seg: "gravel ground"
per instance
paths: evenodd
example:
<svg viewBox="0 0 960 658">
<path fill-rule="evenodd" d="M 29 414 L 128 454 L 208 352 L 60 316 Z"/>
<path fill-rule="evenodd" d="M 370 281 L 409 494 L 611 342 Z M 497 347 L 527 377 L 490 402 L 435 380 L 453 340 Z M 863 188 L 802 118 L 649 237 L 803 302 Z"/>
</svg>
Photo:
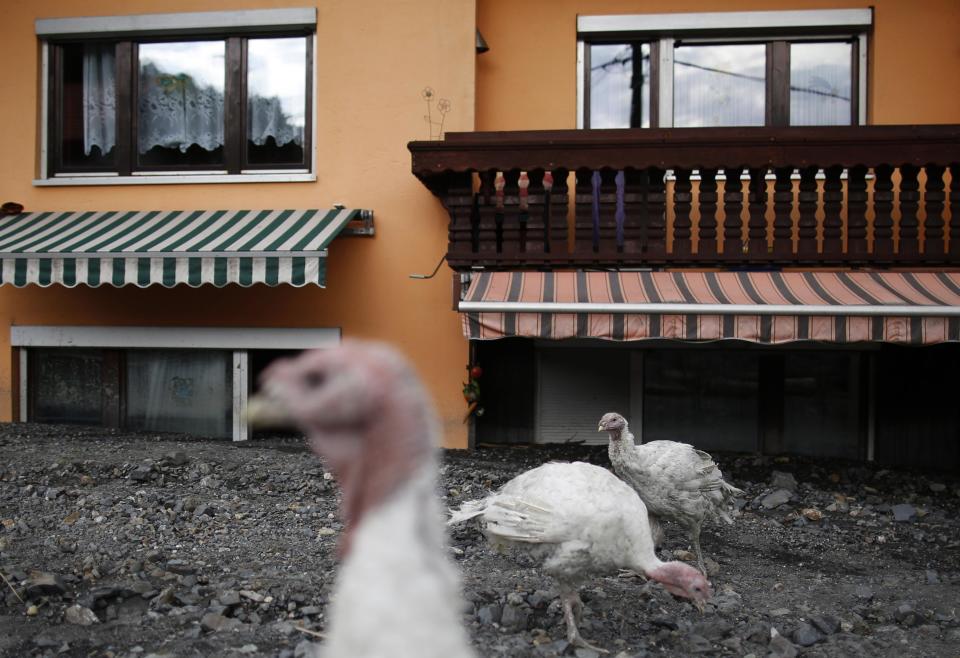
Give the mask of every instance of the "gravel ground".
<svg viewBox="0 0 960 658">
<path fill-rule="evenodd" d="M 334 577 L 339 524 L 335 482 L 297 437 L 276 437 L 239 444 L 174 435 L 133 434 L 97 428 L 0 424 L 0 574 L 0 655 L 156 658 L 160 656 L 298 657 L 307 654 L 325 623 L 324 611 Z M 583 636 L 619 657 L 713 655 L 758 656 L 957 656 L 960 645 L 960 478 L 955 474 L 896 471 L 860 464 L 715 454 L 730 482 L 747 491 L 735 526 L 707 526 L 702 541 L 716 595 L 704 614 L 638 578 L 611 574 L 584 586 Z M 481 656 L 596 656 L 592 651 L 567 647 L 555 584 L 521 559 L 493 552 L 473 526 L 454 528 L 450 549 L 463 573 L 466 623 Z M 582 459 L 607 466 L 605 448 L 556 447 L 445 452 L 438 491 L 450 506 L 485 494 L 523 470 L 550 459 Z M 660 557 L 692 559 L 683 531 L 672 525 Z"/>
</svg>

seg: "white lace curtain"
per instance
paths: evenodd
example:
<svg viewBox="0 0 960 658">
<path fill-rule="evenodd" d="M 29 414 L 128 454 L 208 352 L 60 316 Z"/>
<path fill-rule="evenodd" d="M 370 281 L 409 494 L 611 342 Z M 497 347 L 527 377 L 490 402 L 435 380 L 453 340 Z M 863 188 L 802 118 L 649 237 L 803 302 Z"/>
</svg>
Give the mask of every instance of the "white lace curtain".
<svg viewBox="0 0 960 658">
<path fill-rule="evenodd" d="M 154 64 L 147 62 L 141 66 L 140 75 L 138 138 L 139 153 L 145 153 L 155 146 L 178 149 L 183 153 L 195 144 L 208 151 L 213 151 L 224 144 L 224 100 L 222 91 L 210 86 L 198 85 L 190 74 L 172 74 L 159 70 Z"/>
<path fill-rule="evenodd" d="M 116 125 L 115 64 L 114 49 L 113 45 L 93 44 L 85 44 L 83 52 L 83 106 L 84 128 L 84 153 L 89 157 L 94 147 L 98 147 L 102 154 L 108 153 L 116 144 Z"/>
<path fill-rule="evenodd" d="M 138 152 L 145 153 L 156 146 L 187 151 L 194 143 L 209 152 L 224 144 L 224 96 L 222 91 L 211 86 L 198 84 L 188 74 L 172 74 L 159 70 L 153 63 L 145 63 L 140 72 L 138 131 Z M 84 46 L 83 75 L 84 153 L 89 156 L 95 146 L 105 155 L 116 145 L 116 89 L 114 49 L 112 45 L 89 44 Z M 248 140 L 262 146 L 271 136 L 279 147 L 292 142 L 303 145 L 303 127 L 290 122 L 278 97 L 251 96 L 248 105 Z"/>
</svg>

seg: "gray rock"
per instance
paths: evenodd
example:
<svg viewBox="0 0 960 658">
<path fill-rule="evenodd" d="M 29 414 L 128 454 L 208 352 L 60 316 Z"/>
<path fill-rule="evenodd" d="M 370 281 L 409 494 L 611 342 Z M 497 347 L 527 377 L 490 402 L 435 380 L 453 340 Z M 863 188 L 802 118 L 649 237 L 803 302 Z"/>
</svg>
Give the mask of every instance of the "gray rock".
<svg viewBox="0 0 960 658">
<path fill-rule="evenodd" d="M 579 647 L 574 651 L 574 655 L 577 658 L 598 658 L 601 656 L 597 651 L 583 647 Z"/>
<path fill-rule="evenodd" d="M 181 559 L 172 559 L 167 562 L 166 570 L 176 574 L 183 575 L 193 574 L 197 571 L 194 566 Z"/>
<path fill-rule="evenodd" d="M 798 655 L 798 651 L 791 641 L 778 633 L 771 638 L 768 646 L 770 658 L 794 658 Z"/>
<path fill-rule="evenodd" d="M 942 492 L 946 490 L 946 485 L 940 483 L 933 482 L 929 484 L 929 488 L 933 493 L 938 493 Z"/>
<path fill-rule="evenodd" d="M 840 620 L 835 617 L 828 615 L 823 615 L 821 616 L 814 616 L 810 618 L 809 622 L 825 635 L 830 635 L 834 634 L 840 630 Z"/>
<path fill-rule="evenodd" d="M 502 610 L 500 623 L 504 628 L 512 630 L 521 630 L 526 629 L 528 619 L 530 615 L 529 610 L 522 607 L 507 605 Z"/>
<path fill-rule="evenodd" d="M 60 575 L 46 572 L 32 572 L 28 580 L 24 592 L 25 597 L 29 599 L 41 596 L 58 595 L 62 595 L 67 591 L 63 579 Z"/>
<path fill-rule="evenodd" d="M 928 584 L 940 584 L 940 578 L 939 573 L 935 570 L 929 570 L 929 568 L 926 572 L 926 580 Z"/>
<path fill-rule="evenodd" d="M 891 510 L 894 516 L 894 520 L 900 522 L 908 521 L 916 515 L 916 510 L 911 504 L 899 504 L 891 506 Z"/>
<path fill-rule="evenodd" d="M 187 464 L 189 460 L 187 453 L 183 451 L 176 451 L 165 454 L 163 461 L 166 465 L 175 466 L 181 466 Z"/>
<path fill-rule="evenodd" d="M 240 594 L 234 590 L 227 590 L 219 593 L 218 599 L 223 606 L 233 606 L 238 605 L 241 601 Z"/>
<path fill-rule="evenodd" d="M 797 644 L 803 647 L 808 647 L 822 640 L 823 636 L 813 625 L 805 623 L 800 625 L 793 633 L 793 641 Z"/>
<path fill-rule="evenodd" d="M 714 650 L 712 643 L 706 638 L 695 633 L 687 637 L 687 650 L 692 653 L 703 653 L 710 652 Z"/>
<path fill-rule="evenodd" d="M 791 492 L 785 489 L 779 489 L 762 498 L 761 505 L 766 509 L 773 509 L 790 501 L 792 496 Z"/>
<path fill-rule="evenodd" d="M 66 609 L 64 616 L 66 622 L 73 624 L 84 626 L 88 626 L 100 621 L 96 614 L 88 608 L 75 604 Z"/>
<path fill-rule="evenodd" d="M 146 463 L 139 466 L 128 475 L 129 479 L 135 481 L 146 481 L 150 480 L 153 472 L 154 472 L 154 468 L 153 464 Z"/>
<path fill-rule="evenodd" d="M 855 588 L 854 594 L 856 598 L 862 601 L 868 601 L 872 599 L 875 595 L 874 590 L 870 587 L 866 585 L 860 585 Z"/>
<path fill-rule="evenodd" d="M 908 602 L 901 602 L 894 611 L 894 617 L 899 625 L 910 627 L 914 627 L 920 625 L 924 620 L 923 616 L 916 611 L 912 603 Z"/>
<path fill-rule="evenodd" d="M 207 630 L 214 632 L 218 632 L 224 630 L 229 630 L 237 627 L 242 623 L 237 620 L 228 618 L 218 613 L 211 612 L 206 614 L 202 617 L 200 622 L 202 627 Z"/>
<path fill-rule="evenodd" d="M 320 643 L 315 643 L 309 640 L 303 640 L 297 644 L 293 652 L 294 658 L 313 658 L 316 656 L 320 655 Z"/>
<path fill-rule="evenodd" d="M 499 605 L 495 604 L 490 604 L 480 608 L 476 615 L 479 622 L 484 625 L 489 625 L 495 623 L 499 623 L 501 616 L 501 609 Z"/>
<path fill-rule="evenodd" d="M 775 489 L 786 489 L 792 492 L 797 491 L 797 482 L 794 475 L 792 473 L 777 471 L 773 471 L 770 482 L 770 486 Z"/>
</svg>

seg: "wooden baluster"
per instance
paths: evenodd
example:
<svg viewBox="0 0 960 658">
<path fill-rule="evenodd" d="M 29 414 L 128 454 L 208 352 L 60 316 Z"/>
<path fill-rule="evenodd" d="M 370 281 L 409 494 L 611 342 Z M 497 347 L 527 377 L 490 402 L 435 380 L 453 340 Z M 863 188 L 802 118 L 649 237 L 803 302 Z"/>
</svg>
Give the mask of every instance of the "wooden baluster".
<svg viewBox="0 0 960 658">
<path fill-rule="evenodd" d="M 901 216 L 899 228 L 899 236 L 898 253 L 901 259 L 916 259 L 919 255 L 918 222 L 919 198 L 919 168 L 913 165 L 904 164 L 900 168 L 901 178 L 899 198 Z"/>
<path fill-rule="evenodd" d="M 593 170 L 587 169 L 577 169 L 576 174 L 575 201 L 575 220 L 574 224 L 575 238 L 574 251 L 579 256 L 594 256 L 594 219 Z"/>
<path fill-rule="evenodd" d="M 672 251 L 675 256 L 686 257 L 692 253 L 692 223 L 691 219 L 692 201 L 692 185 L 690 179 L 691 171 L 687 169 L 676 169 L 674 187 L 674 213 Z"/>
<path fill-rule="evenodd" d="M 617 204 L 617 185 L 616 180 L 618 172 L 612 169 L 602 169 L 600 173 L 599 206 L 599 253 L 602 260 L 616 264 L 619 260 L 619 251 L 618 247 L 616 214 Z"/>
<path fill-rule="evenodd" d="M 951 178 L 950 189 L 950 233 L 949 252 L 952 261 L 960 260 L 960 163 L 952 163 L 949 168 Z"/>
<path fill-rule="evenodd" d="M 802 261 L 815 261 L 818 253 L 817 240 L 817 224 L 816 213 L 819 200 L 818 187 L 816 177 L 819 170 L 818 166 L 808 166 L 800 170 L 800 177 L 798 200 L 799 211 L 797 253 L 798 259 Z"/>
<path fill-rule="evenodd" d="M 568 252 L 567 229 L 567 219 L 569 203 L 568 192 L 568 171 L 564 169 L 556 169 L 552 171 L 548 199 L 547 218 L 549 234 L 548 247 L 553 258 L 565 257 Z M 547 190 L 547 179 L 545 175 L 544 186 Z"/>
<path fill-rule="evenodd" d="M 643 221 L 646 225 L 646 235 L 647 239 L 646 250 L 647 258 L 652 261 L 663 260 L 666 254 L 666 199 L 665 170 L 658 168 L 652 167 L 647 169 L 649 185 L 646 196 L 646 215 Z"/>
<path fill-rule="evenodd" d="M 724 186 L 724 234 L 723 251 L 725 258 L 743 258 L 743 228 L 741 215 L 743 207 L 742 177 L 743 167 L 724 167 L 725 181 Z"/>
<path fill-rule="evenodd" d="M 866 230 L 867 188 L 866 177 L 867 167 L 860 165 L 848 168 L 847 221 L 847 255 L 856 261 L 866 260 L 867 252 Z"/>
<path fill-rule="evenodd" d="M 925 201 L 925 224 L 923 251 L 925 260 L 942 258 L 946 252 L 944 242 L 944 214 L 946 196 L 943 177 L 946 167 L 935 164 L 927 164 L 926 168 Z"/>
<path fill-rule="evenodd" d="M 503 202 L 504 201 L 503 211 L 498 229 L 499 237 L 500 252 L 503 257 L 508 258 L 507 262 L 516 263 L 515 257 L 521 253 L 521 220 L 519 180 L 522 172 L 516 168 L 504 172 Z"/>
<path fill-rule="evenodd" d="M 546 245 L 547 241 L 545 215 L 545 191 L 543 186 L 544 172 L 541 168 L 527 173 L 528 184 L 524 195 L 524 188 L 521 186 L 521 205 L 525 207 L 527 215 L 525 242 L 525 254 L 532 256 L 542 256 L 546 251 Z"/>
<path fill-rule="evenodd" d="M 892 179 L 893 167 L 885 163 L 874 168 L 875 179 L 873 196 L 874 202 L 873 254 L 877 260 L 891 260 L 894 255 L 892 210 L 893 212 L 893 183 Z"/>
<path fill-rule="evenodd" d="M 775 168 L 774 200 L 773 257 L 778 260 L 791 260 L 793 256 L 793 246 L 792 241 L 793 227 L 792 214 L 794 202 L 793 184 L 792 180 L 793 166 Z"/>
<path fill-rule="evenodd" d="M 450 180 L 446 183 L 442 200 L 450 219 L 448 227 L 448 248 L 447 259 L 453 263 L 469 265 L 477 249 L 476 236 L 480 195 L 473 193 L 473 175 L 469 172 L 459 172 L 451 175 Z"/>
<path fill-rule="evenodd" d="M 824 212 L 823 231 L 823 242 L 822 253 L 825 260 L 841 260 L 843 252 L 843 222 L 842 218 L 843 200 L 843 186 L 841 178 L 844 170 L 842 166 L 837 165 L 825 168 L 825 175 L 823 199 Z"/>
<path fill-rule="evenodd" d="M 767 170 L 763 168 L 756 168 L 748 170 L 750 175 L 748 205 L 748 240 L 744 250 L 751 259 L 761 258 L 765 260 L 768 256 L 767 223 L 766 216 L 768 200 L 767 182 L 766 178 Z"/>
<path fill-rule="evenodd" d="M 717 254 L 717 222 L 716 213 L 718 205 L 717 183 L 716 178 L 717 168 L 700 168 L 700 174 L 701 178 L 699 186 L 699 204 L 700 217 L 698 227 L 698 240 L 697 253 L 700 258 L 714 258 Z"/>
<path fill-rule="evenodd" d="M 502 176 L 495 170 L 487 170 L 480 173 L 481 184 L 480 193 L 479 215 L 476 230 L 477 255 L 481 262 L 491 264 L 495 263 L 498 254 L 497 233 L 498 217 L 502 217 Z"/>
<path fill-rule="evenodd" d="M 644 222 L 648 216 L 647 195 L 649 188 L 649 171 L 642 169 L 629 168 L 624 170 L 624 238 L 621 255 L 624 263 L 639 264 L 643 262 L 646 254 L 647 236 L 647 226 Z"/>
</svg>

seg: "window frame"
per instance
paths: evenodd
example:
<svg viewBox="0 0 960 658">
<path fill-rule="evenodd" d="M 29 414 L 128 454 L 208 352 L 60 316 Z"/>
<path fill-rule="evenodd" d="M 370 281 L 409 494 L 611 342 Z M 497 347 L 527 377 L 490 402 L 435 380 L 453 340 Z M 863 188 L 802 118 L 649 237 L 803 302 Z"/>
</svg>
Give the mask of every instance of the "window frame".
<svg viewBox="0 0 960 658">
<path fill-rule="evenodd" d="M 846 10 L 818 10 L 581 16 L 577 19 L 577 129 L 589 127 L 590 93 L 589 81 L 590 63 L 590 45 L 609 43 L 649 43 L 651 54 L 650 109 L 651 127 L 673 128 L 674 104 L 674 48 L 680 44 L 692 45 L 762 43 L 767 44 L 767 69 L 765 123 L 767 127 L 789 125 L 789 97 L 790 43 L 852 41 L 852 61 L 851 65 L 852 95 L 851 125 L 867 125 L 867 70 L 868 34 L 873 24 L 873 9 L 850 9 Z M 772 68 L 787 72 L 772 78 Z M 773 98 L 771 93 L 778 93 L 784 98 Z"/>
<path fill-rule="evenodd" d="M 282 9 L 49 19 L 36 20 L 36 31 L 41 47 L 40 150 L 36 186 L 279 182 L 313 182 L 317 180 L 316 125 L 317 90 L 316 77 L 316 8 L 288 8 Z M 225 44 L 224 166 L 138 166 L 136 162 L 137 44 L 177 41 L 204 41 L 223 40 Z M 248 161 L 246 126 L 247 112 L 247 45 L 250 39 L 284 37 L 306 37 L 304 155 L 302 163 L 251 165 Z M 117 80 L 124 80 L 117 87 L 117 142 L 113 167 L 90 167 L 62 166 L 62 45 L 86 41 L 109 42 L 115 44 L 117 55 Z"/>
</svg>

